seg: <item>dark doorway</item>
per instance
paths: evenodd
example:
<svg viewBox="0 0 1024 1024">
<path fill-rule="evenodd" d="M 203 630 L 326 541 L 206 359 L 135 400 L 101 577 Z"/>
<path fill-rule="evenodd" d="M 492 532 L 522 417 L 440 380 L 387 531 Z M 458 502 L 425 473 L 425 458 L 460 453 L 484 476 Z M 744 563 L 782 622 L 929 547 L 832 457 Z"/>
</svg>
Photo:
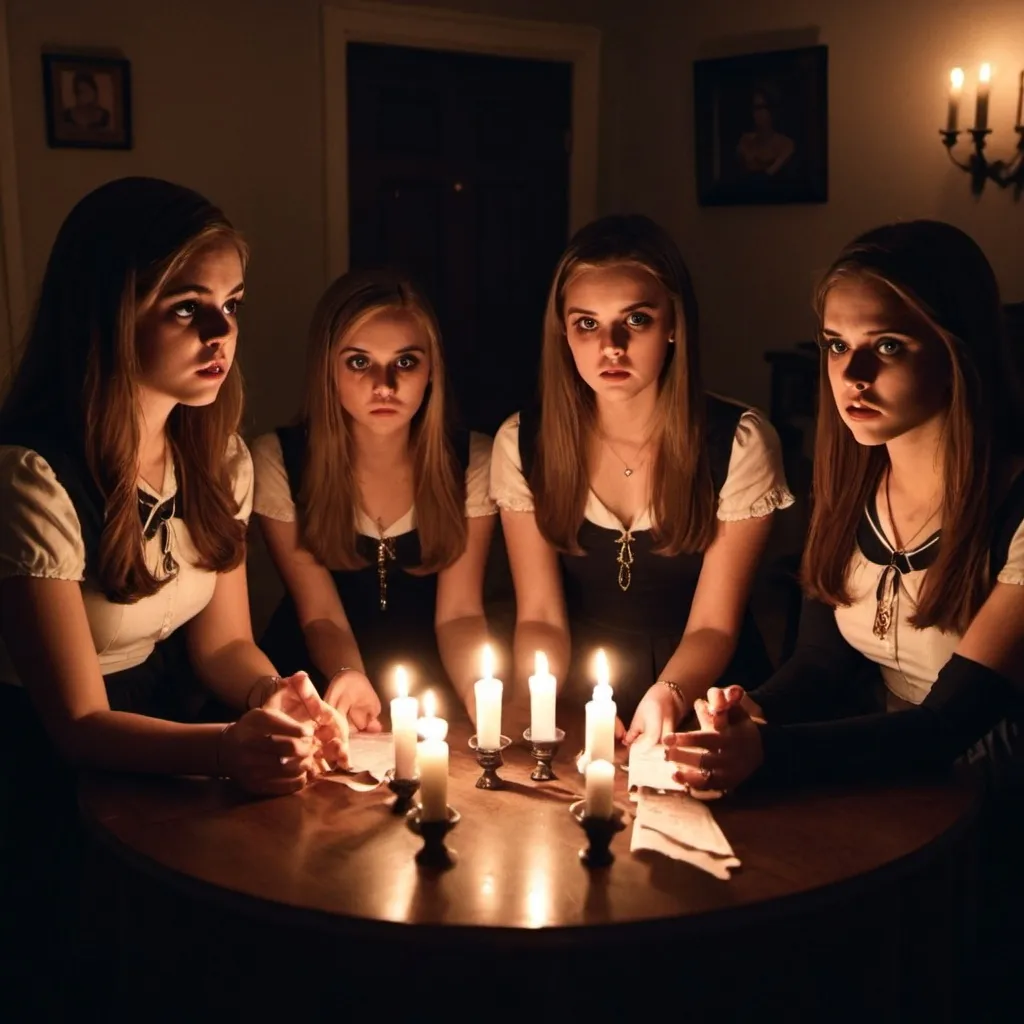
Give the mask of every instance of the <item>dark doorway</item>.
<svg viewBox="0 0 1024 1024">
<path fill-rule="evenodd" d="M 354 43 L 347 50 L 350 183 L 350 264 L 354 268 L 391 263 L 405 269 L 421 282 L 438 311 L 451 375 L 463 418 L 469 426 L 492 433 L 504 418 L 535 396 L 543 310 L 551 274 L 567 239 L 572 66 L 562 63 Z"/>
</svg>

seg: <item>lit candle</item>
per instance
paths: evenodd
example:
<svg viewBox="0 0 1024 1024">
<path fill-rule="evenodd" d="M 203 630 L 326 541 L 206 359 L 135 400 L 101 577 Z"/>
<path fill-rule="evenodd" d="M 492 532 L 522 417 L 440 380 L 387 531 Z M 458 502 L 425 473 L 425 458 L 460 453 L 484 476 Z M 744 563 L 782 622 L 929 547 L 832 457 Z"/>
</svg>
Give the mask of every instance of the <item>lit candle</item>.
<svg viewBox="0 0 1024 1024">
<path fill-rule="evenodd" d="M 594 687 L 593 699 L 585 705 L 586 725 L 586 752 L 590 761 L 603 760 L 614 763 L 614 745 L 615 723 L 617 710 L 609 680 L 609 670 L 607 657 L 603 649 L 599 649 L 595 656 L 595 672 L 598 684 Z"/>
<path fill-rule="evenodd" d="M 424 708 L 427 716 L 420 722 L 441 723 L 431 727 L 422 741 L 417 744 L 417 758 L 420 781 L 419 795 L 422 821 L 441 821 L 447 818 L 447 795 L 449 748 L 443 737 L 447 734 L 447 723 L 442 719 L 436 718 L 433 694 L 428 691 L 424 696 Z"/>
<path fill-rule="evenodd" d="M 535 655 L 535 672 L 528 680 L 531 699 L 531 716 L 530 735 L 533 742 L 550 742 L 555 740 L 556 719 L 555 714 L 556 680 L 549 670 L 548 659 L 544 653 L 537 651 Z"/>
<path fill-rule="evenodd" d="M 987 128 L 991 72 L 991 67 L 990 63 L 983 63 L 980 69 L 976 105 L 975 130 L 983 130 Z"/>
<path fill-rule="evenodd" d="M 953 132 L 957 131 L 960 101 L 965 77 L 962 68 L 954 67 L 950 74 L 950 87 L 947 126 L 947 131 Z"/>
<path fill-rule="evenodd" d="M 395 772 L 397 778 L 410 779 L 415 778 L 417 731 L 418 701 L 408 695 L 408 678 L 406 670 L 399 665 L 395 670 L 396 688 L 398 695 L 390 701 L 391 722 L 394 746 Z"/>
<path fill-rule="evenodd" d="M 448 725 L 447 721 L 436 716 L 436 701 L 431 691 L 427 691 L 424 697 L 424 716 L 419 718 L 416 725 L 420 739 L 434 739 L 443 740 L 447 737 Z"/>
<path fill-rule="evenodd" d="M 498 750 L 501 745 L 501 716 L 503 683 L 494 677 L 494 662 L 492 649 L 489 644 L 485 644 L 483 650 L 483 677 L 474 684 L 476 711 L 476 726 L 477 742 L 480 749 L 487 750 Z"/>
<path fill-rule="evenodd" d="M 585 808 L 585 816 L 606 819 L 612 817 L 614 802 L 614 780 L 615 766 L 607 760 L 594 760 L 589 763 L 586 769 Z"/>
</svg>

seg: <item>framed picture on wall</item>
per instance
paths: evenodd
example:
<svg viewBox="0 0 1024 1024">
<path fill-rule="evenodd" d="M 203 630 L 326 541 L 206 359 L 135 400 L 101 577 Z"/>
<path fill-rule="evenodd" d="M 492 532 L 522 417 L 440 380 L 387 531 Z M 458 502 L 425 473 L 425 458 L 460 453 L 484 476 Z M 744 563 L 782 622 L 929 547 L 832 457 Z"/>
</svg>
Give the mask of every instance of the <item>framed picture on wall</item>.
<svg viewBox="0 0 1024 1024">
<path fill-rule="evenodd" d="M 701 205 L 825 202 L 828 194 L 827 81 L 827 46 L 812 47 L 696 61 L 694 65 L 695 107 L 695 150 L 698 198 Z"/>
<path fill-rule="evenodd" d="M 85 148 L 128 149 L 132 147 L 130 80 L 130 63 L 122 59 L 48 53 L 42 56 L 46 113 L 47 144 L 53 148 Z"/>
</svg>

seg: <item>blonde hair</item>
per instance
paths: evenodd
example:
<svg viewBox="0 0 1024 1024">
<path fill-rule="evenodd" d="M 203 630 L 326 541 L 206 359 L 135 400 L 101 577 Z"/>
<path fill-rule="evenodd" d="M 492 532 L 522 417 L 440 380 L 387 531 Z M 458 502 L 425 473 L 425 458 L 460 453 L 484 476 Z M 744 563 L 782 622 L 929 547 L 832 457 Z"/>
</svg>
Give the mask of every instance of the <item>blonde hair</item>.
<svg viewBox="0 0 1024 1024">
<path fill-rule="evenodd" d="M 583 519 L 589 484 L 584 454 L 595 426 L 595 394 L 578 373 L 566 338 L 564 300 L 566 288 L 581 273 L 592 268 L 627 265 L 645 270 L 665 288 L 672 306 L 674 345 L 670 346 L 660 373 L 651 477 L 651 503 L 657 554 L 669 555 L 706 550 L 717 528 L 715 492 L 706 445 L 706 405 L 699 370 L 698 312 L 690 275 L 676 245 L 664 230 L 644 216 L 609 216 L 588 224 L 576 234 L 557 265 L 545 312 L 541 362 L 539 436 L 529 483 L 534 494 L 537 522 L 542 533 L 559 551 L 580 554 L 578 535 Z"/>
<path fill-rule="evenodd" d="M 197 253 L 217 245 L 233 245 L 245 267 L 248 258 L 245 242 L 219 209 L 191 190 L 155 178 L 125 178 L 108 183 L 83 198 L 66 218 L 54 243 L 22 358 L 0 415 L 0 430 L 33 423 L 57 431 L 69 444 L 79 447 L 104 503 L 96 576 L 109 600 L 128 604 L 155 593 L 170 580 L 155 578 L 146 565 L 143 533 L 137 506 L 137 470 L 139 443 L 137 322 L 162 289 Z M 241 419 L 243 392 L 240 368 L 233 364 L 212 404 L 202 407 L 176 406 L 168 419 L 167 433 L 179 481 L 179 513 L 186 523 L 203 569 L 222 573 L 242 563 L 246 540 L 226 462 L 228 444 Z"/>
<path fill-rule="evenodd" d="M 378 313 L 399 311 L 414 318 L 425 337 L 432 376 L 422 403 L 412 418 L 410 440 L 414 477 L 414 499 L 421 552 L 420 572 L 433 572 L 453 563 L 465 549 L 467 530 L 465 518 L 465 474 L 451 441 L 450 418 L 451 405 L 438 326 L 429 303 L 408 280 L 390 271 L 376 270 L 347 273 L 331 284 L 318 303 L 311 322 L 302 416 L 307 430 L 307 445 L 297 503 L 305 544 L 325 566 L 334 569 L 353 569 L 366 565 L 356 549 L 356 485 L 350 428 L 337 391 L 338 355 L 355 331 Z"/>
</svg>

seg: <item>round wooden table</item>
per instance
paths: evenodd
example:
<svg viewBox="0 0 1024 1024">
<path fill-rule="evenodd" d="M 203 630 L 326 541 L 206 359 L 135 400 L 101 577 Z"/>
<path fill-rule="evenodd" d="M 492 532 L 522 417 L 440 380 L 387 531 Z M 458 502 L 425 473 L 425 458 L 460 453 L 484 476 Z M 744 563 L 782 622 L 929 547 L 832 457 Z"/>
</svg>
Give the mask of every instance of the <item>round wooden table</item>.
<svg viewBox="0 0 1024 1024">
<path fill-rule="evenodd" d="M 467 747 L 468 723 L 452 722 L 450 800 L 463 817 L 447 841 L 459 856 L 447 873 L 418 869 L 413 858 L 421 843 L 391 811 L 388 789 L 363 794 L 325 779 L 294 796 L 267 800 L 246 798 L 229 783 L 207 779 L 93 776 L 82 781 L 81 806 L 99 846 L 94 902 L 120 907 L 101 942 L 117 942 L 131 989 L 143 978 L 234 1009 L 287 950 L 299 957 L 322 1009 L 336 1011 L 372 987 L 395 1013 L 414 1015 L 428 991 L 502 991 L 501 1009 L 590 1005 L 591 1012 L 634 1007 L 641 994 L 653 1013 L 675 992 L 689 1021 L 726 1010 L 726 1019 L 746 1019 L 784 1006 L 789 1020 L 848 1010 L 895 1021 L 926 1010 L 931 1020 L 953 1019 L 959 962 L 966 955 L 975 789 L 955 779 L 880 788 L 737 795 L 713 804 L 713 812 L 743 865 L 728 882 L 657 854 L 629 854 L 629 829 L 612 843 L 617 858 L 611 868 L 587 871 L 576 856 L 585 839 L 567 808 L 583 792 L 571 742 L 564 743 L 555 764 L 558 780 L 537 784 L 528 779 L 532 761 L 522 742 L 506 750 L 503 791 L 475 789 L 479 768 Z M 627 807 L 626 772 L 618 772 L 618 803 Z"/>
</svg>

